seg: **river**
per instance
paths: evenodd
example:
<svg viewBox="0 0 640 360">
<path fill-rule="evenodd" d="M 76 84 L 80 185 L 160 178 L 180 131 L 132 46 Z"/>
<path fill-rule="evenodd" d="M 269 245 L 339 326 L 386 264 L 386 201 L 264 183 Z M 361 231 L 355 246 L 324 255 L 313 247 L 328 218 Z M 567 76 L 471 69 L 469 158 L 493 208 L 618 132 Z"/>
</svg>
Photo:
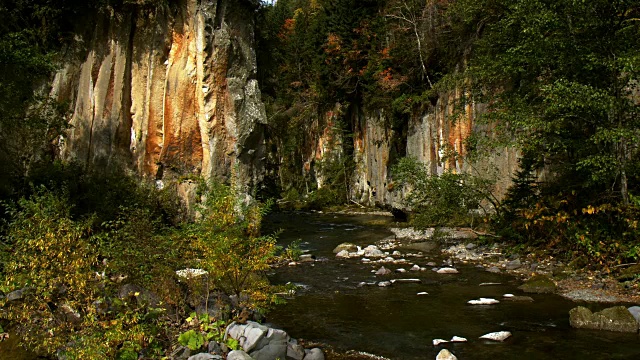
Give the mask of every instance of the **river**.
<svg viewBox="0 0 640 360">
<path fill-rule="evenodd" d="M 265 227 L 267 231 L 281 230 L 279 241 L 282 246 L 299 239 L 302 249 L 326 261 L 282 267 L 269 274 L 273 283 L 284 284 L 290 282 L 300 286 L 299 292 L 283 306 L 270 313 L 267 321 L 286 330 L 293 337 L 328 344 L 340 351 L 362 351 L 393 359 L 434 359 L 441 348 L 447 348 L 460 359 L 640 359 L 640 337 L 634 334 L 576 329 L 569 327 L 568 311 L 578 304 L 556 295 L 542 294 L 524 294 L 517 288 L 521 282 L 510 275 L 490 273 L 473 265 L 456 264 L 460 274 L 441 275 L 431 271 L 395 273 L 384 278 L 420 278 L 421 284 L 395 284 L 389 287 L 359 286 L 361 282 L 381 281 L 370 271 L 380 268 L 380 264 L 364 264 L 358 259 L 336 260 L 332 250 L 339 244 L 347 241 L 364 247 L 393 234 L 387 229 L 393 219 L 378 216 L 295 213 L 277 213 L 269 216 Z M 472 306 L 467 304 L 468 300 L 484 297 L 502 298 L 505 293 L 532 296 L 535 302 L 502 302 L 496 305 Z M 514 335 L 502 343 L 479 340 L 480 335 L 501 330 L 509 331 Z M 443 259 L 437 249 L 423 258 L 407 259 L 421 266 L 431 261 L 441 263 Z M 432 339 L 450 339 L 453 335 L 467 338 L 469 342 L 432 346 Z M 611 305 L 580 303 L 595 311 Z M 391 270 L 401 267 L 408 269 L 412 265 L 389 265 Z M 502 285 L 479 286 L 484 283 L 498 283 Z M 429 293 L 418 297 L 417 292 Z"/>
</svg>

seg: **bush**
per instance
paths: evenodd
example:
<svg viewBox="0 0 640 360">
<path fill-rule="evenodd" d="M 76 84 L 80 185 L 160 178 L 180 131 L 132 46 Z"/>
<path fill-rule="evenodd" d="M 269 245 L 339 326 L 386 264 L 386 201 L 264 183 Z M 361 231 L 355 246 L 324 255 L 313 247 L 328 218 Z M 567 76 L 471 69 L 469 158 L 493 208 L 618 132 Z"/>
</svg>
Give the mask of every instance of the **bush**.
<svg viewBox="0 0 640 360">
<path fill-rule="evenodd" d="M 395 181 L 404 186 L 408 193 L 404 200 L 406 205 L 414 212 L 413 221 L 415 226 L 436 226 L 470 224 L 472 219 L 470 212 L 481 207 L 483 201 L 492 201 L 491 191 L 493 184 L 487 180 L 467 174 L 458 174 L 448 171 L 439 176 L 429 174 L 427 168 L 416 160 L 411 158 L 404 158 L 391 170 Z"/>
<path fill-rule="evenodd" d="M 164 218 L 162 193 L 142 185 L 132 185 L 132 178 L 101 178 L 95 174 L 78 173 L 76 178 L 85 180 L 50 181 L 50 188 L 40 185 L 14 203 L 5 203 L 7 221 L 0 246 L 1 276 L 0 291 L 6 294 L 15 291 L 22 291 L 22 299 L 12 301 L 0 300 L 1 316 L 15 324 L 27 347 L 49 356 L 58 351 L 68 359 L 120 359 L 135 358 L 142 353 L 153 358 L 169 352 L 180 331 L 177 327 L 189 311 L 187 301 L 205 291 L 218 290 L 237 295 L 246 307 L 261 310 L 278 301 L 264 274 L 274 256 L 275 237 L 260 235 L 260 222 L 268 207 L 251 201 L 242 201 L 231 187 L 218 184 L 203 186 L 203 202 L 199 211 L 202 218 L 192 223 L 183 221 L 174 226 Z M 205 289 L 198 289 L 179 283 L 176 271 L 188 267 L 201 268 L 209 272 Z M 98 184 L 107 184 L 101 193 L 105 200 L 83 192 L 88 189 L 99 190 L 100 186 L 87 179 L 98 179 Z M 122 293 L 126 287 L 133 290 L 128 296 Z M 115 201 L 116 197 L 122 198 L 119 206 Z M 66 190 L 69 185 L 74 187 L 74 191 Z"/>
</svg>

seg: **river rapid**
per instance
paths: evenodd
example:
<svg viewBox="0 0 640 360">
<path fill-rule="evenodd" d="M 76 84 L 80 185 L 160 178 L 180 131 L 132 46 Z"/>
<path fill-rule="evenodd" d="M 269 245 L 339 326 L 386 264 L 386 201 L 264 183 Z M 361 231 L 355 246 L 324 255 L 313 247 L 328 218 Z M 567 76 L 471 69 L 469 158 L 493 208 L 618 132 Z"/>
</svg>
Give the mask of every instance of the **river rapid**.
<svg viewBox="0 0 640 360">
<path fill-rule="evenodd" d="M 287 304 L 268 314 L 268 322 L 284 329 L 293 337 L 326 344 L 339 351 L 365 352 L 392 359 L 434 359 L 441 348 L 447 348 L 460 359 L 640 359 L 640 336 L 634 334 L 578 329 L 569 327 L 568 310 L 581 304 L 597 311 L 612 304 L 576 303 L 556 295 L 542 294 L 525 294 L 516 288 L 522 283 L 511 275 L 491 273 L 472 264 L 455 264 L 459 274 L 438 274 L 433 271 L 394 273 L 381 277 L 371 272 L 380 268 L 380 264 L 363 263 L 360 259 L 336 259 L 333 250 L 339 243 L 350 242 L 363 247 L 393 235 L 388 229 L 392 224 L 392 218 L 379 216 L 305 213 L 274 213 L 268 217 L 265 226 L 266 231 L 280 230 L 279 243 L 284 246 L 298 239 L 302 249 L 316 257 L 319 261 L 275 269 L 270 275 L 271 281 L 278 284 L 292 283 L 298 285 L 297 293 L 289 299 Z M 407 258 L 409 264 L 384 266 L 392 270 L 399 268 L 409 269 L 415 263 L 424 268 L 429 261 L 440 265 L 445 260 L 436 247 L 421 258 Z M 498 304 L 474 306 L 466 304 L 468 300 L 486 297 L 500 299 L 507 294 L 532 296 L 533 302 L 502 302 Z M 360 284 L 400 278 L 419 278 L 420 284 L 395 284 L 389 287 L 365 286 Z M 477 339 L 481 335 L 497 331 L 510 331 L 513 335 L 503 343 Z M 454 335 L 467 338 L 468 342 L 433 346 L 432 339 L 450 340 Z M 416 295 L 424 291 L 429 295 Z"/>
</svg>

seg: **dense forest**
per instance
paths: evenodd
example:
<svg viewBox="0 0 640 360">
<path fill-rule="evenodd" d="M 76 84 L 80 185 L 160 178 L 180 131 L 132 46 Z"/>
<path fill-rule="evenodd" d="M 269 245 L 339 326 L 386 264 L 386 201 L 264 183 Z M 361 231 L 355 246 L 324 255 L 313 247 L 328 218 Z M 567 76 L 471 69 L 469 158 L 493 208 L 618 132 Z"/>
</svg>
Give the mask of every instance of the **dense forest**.
<svg viewBox="0 0 640 360">
<path fill-rule="evenodd" d="M 282 158 L 275 161 L 279 178 L 289 190 L 298 186 L 297 193 L 305 193 L 299 184 L 300 152 L 308 138 L 311 118 L 339 103 L 369 109 L 384 109 L 389 115 L 387 127 L 402 129 L 411 115 L 432 107 L 441 95 L 456 90 L 464 94 L 457 100 L 460 108 L 471 102 L 487 104 L 487 109 L 475 121 L 492 125 L 492 136 L 472 135 L 466 140 L 472 156 L 479 156 L 506 144 L 518 148 L 520 168 L 506 197 L 494 202 L 496 212 L 491 225 L 508 239 L 573 250 L 602 264 L 636 259 L 638 255 L 638 173 L 639 99 L 638 87 L 640 36 L 640 4 L 636 1 L 561 1 L 371 0 L 365 1 L 345 0 L 309 1 L 281 0 L 262 9 L 259 30 L 260 79 L 273 130 L 272 137 Z M 442 190 L 462 179 L 462 174 L 446 174 L 450 178 L 432 179 L 428 172 L 416 177 L 421 168 L 397 159 L 396 178 L 404 178 L 426 195 L 412 200 L 414 209 L 460 208 L 466 197 Z M 462 188 L 473 205 L 483 198 L 490 199 L 486 185 L 477 180 L 475 191 L 469 178 Z M 340 129 L 349 135 L 354 126 L 346 111 Z M 333 172 L 335 187 L 348 186 L 341 177 L 349 174 Z M 436 225 L 441 216 L 427 217 L 427 225 Z M 340 161 L 349 168 L 349 157 L 344 155 Z M 349 155 L 349 143 L 345 141 L 343 153 Z"/>
<path fill-rule="evenodd" d="M 246 1 L 254 10 L 258 80 L 267 110 L 266 139 L 266 176 L 259 198 L 285 198 L 280 206 L 324 207 L 350 203 L 349 190 L 355 165 L 352 136 L 359 111 L 385 111 L 387 128 L 406 133 L 409 119 L 434 107 L 440 97 L 455 90 L 459 109 L 470 103 L 484 104 L 486 109 L 473 120 L 492 129 L 491 137 L 476 133 L 467 138 L 468 157 L 481 156 L 507 145 L 519 151 L 519 168 L 504 199 L 493 196 L 489 179 L 450 170 L 437 176 L 405 154 L 398 143 L 391 174 L 400 186 L 413 189 L 405 199 L 415 226 L 469 225 L 469 214 L 483 204 L 492 204 L 480 226 L 515 245 L 532 245 L 556 251 L 574 264 L 606 268 L 640 259 L 640 89 L 640 1 L 628 0 L 280 0 L 274 3 Z M 257 316 L 279 301 L 263 274 L 270 265 L 296 255 L 296 248 L 278 252 L 274 236 L 260 234 L 260 221 L 273 201 L 250 202 L 231 185 L 196 179 L 200 202 L 195 209 L 185 209 L 171 185 L 160 190 L 122 169 L 92 169 L 57 158 L 55 144 L 68 128 L 68 106 L 48 99 L 47 86 L 76 30 L 74 20 L 89 13 L 168 8 L 177 0 L 105 0 L 101 1 L 19 0 L 0 4 L 0 193 L 2 226 L 0 230 L 0 317 L 22 326 L 16 329 L 30 348 L 48 356 L 61 352 L 69 359 L 161 357 L 171 351 L 180 333 L 180 344 L 198 349 L 209 339 L 223 340 L 222 323 L 191 316 L 188 311 L 217 291 L 242 299 L 224 321 L 248 311 Z M 322 187 L 308 178 L 304 154 L 323 114 L 335 111 L 334 129 L 341 134 L 338 151 L 314 165 L 324 176 Z M 182 282 L 174 270 L 187 267 L 206 269 L 208 281 Z M 139 287 L 121 296 L 123 278 Z"/>
</svg>

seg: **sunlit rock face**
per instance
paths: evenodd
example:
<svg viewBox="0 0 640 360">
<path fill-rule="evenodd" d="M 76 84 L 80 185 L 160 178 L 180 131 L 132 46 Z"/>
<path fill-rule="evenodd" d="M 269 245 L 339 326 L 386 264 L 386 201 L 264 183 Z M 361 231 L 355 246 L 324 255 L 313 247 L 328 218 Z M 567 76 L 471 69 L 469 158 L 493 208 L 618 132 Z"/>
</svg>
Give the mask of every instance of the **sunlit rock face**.
<svg viewBox="0 0 640 360">
<path fill-rule="evenodd" d="M 61 157 L 99 168 L 122 166 L 148 178 L 158 180 L 194 175 L 224 179 L 248 188 L 259 182 L 263 175 L 264 142 L 263 132 L 266 116 L 256 78 L 253 13 L 256 6 L 249 1 L 225 0 L 181 0 L 159 7 L 136 5 L 106 11 L 78 25 L 79 30 L 74 43 L 67 49 L 62 66 L 53 79 L 51 96 L 68 104 L 70 110 L 69 129 L 59 145 Z"/>
</svg>

